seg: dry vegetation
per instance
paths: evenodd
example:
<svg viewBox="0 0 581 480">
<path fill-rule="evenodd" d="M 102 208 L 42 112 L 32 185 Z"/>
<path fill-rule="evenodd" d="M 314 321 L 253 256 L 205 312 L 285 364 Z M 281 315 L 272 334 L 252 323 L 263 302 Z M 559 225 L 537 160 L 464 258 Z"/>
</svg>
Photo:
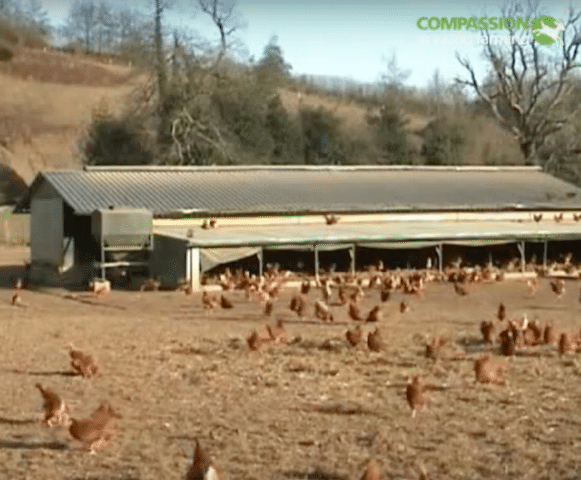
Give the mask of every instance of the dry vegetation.
<svg viewBox="0 0 581 480">
<path fill-rule="evenodd" d="M 14 169 L 25 181 L 30 182 L 39 170 L 57 168 L 75 168 L 79 166 L 79 138 L 90 123 L 92 110 L 97 105 L 105 103 L 111 113 L 121 112 L 126 97 L 141 77 L 133 74 L 129 66 L 83 55 L 47 50 L 21 48 L 11 61 L 0 64 L 0 90 L 11 93 L 0 98 L 0 159 Z M 503 162 L 519 163 L 521 158 L 517 145 L 507 132 L 502 130 L 493 120 L 482 115 L 463 112 L 458 119 L 466 128 L 466 164 L 481 164 L 485 156 Z M 301 105 L 316 108 L 321 106 L 339 119 L 344 134 L 366 141 L 372 142 L 372 132 L 365 121 L 369 109 L 363 104 L 317 93 L 302 93 Z M 433 117 L 417 112 L 411 106 L 405 115 L 411 148 L 419 153 L 422 143 L 422 131 Z M 299 104 L 297 91 L 281 89 L 280 94 L 285 109 L 292 115 L 297 115 Z"/>
<path fill-rule="evenodd" d="M 90 123 L 92 111 L 95 106 L 104 102 L 113 114 L 121 110 L 125 96 L 131 92 L 136 77 L 132 76 L 129 67 L 104 64 L 86 57 L 57 52 L 26 49 L 8 64 L 0 65 L 0 91 L 11 93 L 0 98 L 0 157 L 29 183 L 39 170 L 58 168 L 75 168 L 80 165 L 77 152 L 79 137 Z"/>
<path fill-rule="evenodd" d="M 350 347 L 343 336 L 351 321 L 344 307 L 331 307 L 336 315 L 333 324 L 312 320 L 312 305 L 321 292 L 310 290 L 308 315 L 301 321 L 287 309 L 292 289 L 275 302 L 272 318 L 285 318 L 291 343 L 250 352 L 243 338 L 268 321 L 257 302 L 248 302 L 241 291 L 226 293 L 235 308 L 204 311 L 200 296 L 174 292 L 112 292 L 108 297 L 90 298 L 88 293 L 75 297 L 60 290 L 21 291 L 24 307 L 10 306 L 11 290 L 4 290 L 2 302 L 0 368 L 3 384 L 0 402 L 0 478 L 41 480 L 182 479 L 190 463 L 195 438 L 199 438 L 228 479 L 299 479 L 316 478 L 359 479 L 369 457 L 378 459 L 385 478 L 417 479 L 422 467 L 435 479 L 578 479 L 580 367 L 578 355 L 558 356 L 555 347 L 537 346 L 509 359 L 495 357 L 506 369 L 504 385 L 475 384 L 473 362 L 487 347 L 481 341 L 479 326 L 482 319 L 495 320 L 500 300 L 506 304 L 508 318 L 553 319 L 560 330 L 578 331 L 579 283 L 568 281 L 565 295 L 559 300 L 543 279 L 534 298 L 522 281 L 470 285 L 468 296 L 457 296 L 451 283 L 427 284 L 424 297 L 407 296 L 411 311 L 401 314 L 398 305 L 404 294 L 394 293 L 387 302 L 379 326 L 387 346 L 380 354 Z M 41 398 L 34 386 L 37 381 L 55 390 L 68 402 L 73 416 L 86 417 L 101 401 L 110 400 L 121 413 L 117 438 L 98 455 L 89 455 L 63 433 L 53 436 L 41 428 Z M 71 374 L 67 349 L 69 341 L 97 357 L 103 373 L 87 380 Z M 417 373 L 428 387 L 429 405 L 412 419 L 405 397 L 407 379 Z M 454 356 L 435 362 L 424 357 L 425 340 L 437 334 L 448 337 Z M 2 249 L 0 259 L 4 265 L 19 265 L 27 251 Z M 361 301 L 365 312 L 378 302 L 379 291 L 374 289 Z"/>
<path fill-rule="evenodd" d="M 464 150 L 464 163 L 470 165 L 480 165 L 486 161 L 501 164 L 523 164 L 523 158 L 517 144 L 511 134 L 499 126 L 495 119 L 480 113 L 471 113 L 467 111 L 459 111 L 451 115 L 455 121 L 464 126 L 466 142 Z M 293 89 L 281 89 L 280 95 L 283 106 L 290 114 L 296 117 L 300 107 L 322 108 L 330 112 L 341 121 L 341 131 L 347 135 L 352 135 L 365 141 L 371 142 L 373 134 L 366 120 L 368 114 L 378 114 L 378 108 L 370 109 L 363 104 L 336 96 L 329 96 L 313 93 L 299 93 Z M 435 120 L 435 116 L 415 111 L 414 106 L 404 107 L 404 115 L 410 148 L 419 154 L 423 143 L 423 131 L 430 122 Z"/>
</svg>

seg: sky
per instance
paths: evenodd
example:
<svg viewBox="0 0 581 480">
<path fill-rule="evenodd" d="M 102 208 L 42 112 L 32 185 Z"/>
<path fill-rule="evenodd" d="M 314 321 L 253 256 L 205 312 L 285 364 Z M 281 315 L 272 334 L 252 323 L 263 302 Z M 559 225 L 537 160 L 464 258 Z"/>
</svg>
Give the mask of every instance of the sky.
<svg viewBox="0 0 581 480">
<path fill-rule="evenodd" d="M 344 0 L 280 0 L 238 0 L 237 9 L 247 27 L 238 33 L 249 55 L 258 60 L 272 36 L 276 35 L 286 61 L 292 66 L 292 73 L 296 75 L 304 74 L 337 76 L 363 82 L 376 82 L 387 69 L 387 59 L 395 55 L 399 68 L 410 72 L 406 85 L 423 87 L 429 84 L 436 70 L 445 82 L 467 74 L 456 58 L 456 53 L 469 58 L 479 75 L 485 74 L 486 68 L 481 56 L 482 47 L 480 33 L 472 31 L 466 32 L 420 30 L 416 24 L 421 17 L 440 17 L 500 16 L 502 0 L 426 0 L 415 2 L 400 0 L 362 0 L 357 2 Z M 215 28 L 195 7 L 197 0 L 174 0 L 173 6 L 166 14 L 166 24 L 193 29 L 206 38 L 217 38 Z M 59 24 L 66 16 L 73 0 L 42 0 L 54 24 Z M 569 0 L 555 0 L 541 4 L 541 13 L 565 20 L 570 4 Z M 127 0 L 126 4 L 148 13 L 153 11 L 153 0 Z M 501 31 L 497 36 L 507 38 Z"/>
</svg>

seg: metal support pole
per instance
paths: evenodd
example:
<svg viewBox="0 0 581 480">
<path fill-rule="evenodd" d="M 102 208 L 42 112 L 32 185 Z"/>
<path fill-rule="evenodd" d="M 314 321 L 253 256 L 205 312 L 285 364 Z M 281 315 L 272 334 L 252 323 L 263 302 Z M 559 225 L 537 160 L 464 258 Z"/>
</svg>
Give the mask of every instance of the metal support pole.
<svg viewBox="0 0 581 480">
<path fill-rule="evenodd" d="M 526 265 L 525 252 L 525 243 L 524 241 L 520 241 L 517 245 L 521 256 L 521 272 L 525 272 Z"/>
<path fill-rule="evenodd" d="M 319 262 L 318 249 L 317 245 L 314 245 L 314 252 L 315 272 L 315 281 L 318 286 L 319 283 Z"/>
<path fill-rule="evenodd" d="M 548 242 L 546 239 L 544 242 L 543 261 L 543 269 L 546 270 L 547 266 L 548 248 Z"/>
<path fill-rule="evenodd" d="M 259 276 L 262 276 L 263 274 L 263 248 L 260 248 L 260 249 L 257 254 L 258 258 L 259 268 Z"/>
<path fill-rule="evenodd" d="M 101 240 L 101 279 L 104 280 L 105 278 L 105 249 L 103 240 Z"/>
<path fill-rule="evenodd" d="M 356 245 L 352 244 L 349 250 L 351 259 L 351 271 L 352 275 L 355 275 L 356 265 L 355 246 Z"/>
<path fill-rule="evenodd" d="M 438 258 L 438 269 L 441 274 L 443 271 L 443 244 L 439 244 L 435 246 L 435 247 Z"/>
</svg>

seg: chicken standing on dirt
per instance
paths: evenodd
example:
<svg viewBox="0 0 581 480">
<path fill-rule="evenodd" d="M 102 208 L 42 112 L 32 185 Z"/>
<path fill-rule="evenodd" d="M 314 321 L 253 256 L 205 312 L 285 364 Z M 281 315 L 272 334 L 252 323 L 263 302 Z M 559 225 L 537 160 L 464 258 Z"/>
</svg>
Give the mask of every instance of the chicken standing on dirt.
<svg viewBox="0 0 581 480">
<path fill-rule="evenodd" d="M 361 344 L 363 339 L 363 333 L 360 325 L 356 325 L 353 329 L 348 329 L 345 334 L 346 339 L 351 346 L 355 347 Z"/>
<path fill-rule="evenodd" d="M 284 326 L 282 319 L 278 319 L 276 325 L 272 326 L 273 325 L 267 325 L 266 328 L 273 344 L 278 345 L 286 344 L 288 341 L 288 334 Z"/>
<path fill-rule="evenodd" d="M 500 303 L 498 310 L 497 315 L 498 320 L 502 322 L 503 321 L 506 319 L 506 308 L 504 304 L 505 303 Z"/>
<path fill-rule="evenodd" d="M 294 312 L 301 318 L 303 317 L 306 307 L 306 301 L 303 295 L 297 295 L 293 296 L 289 305 L 289 309 Z"/>
<path fill-rule="evenodd" d="M 43 408 L 44 410 L 44 417 L 41 424 L 48 428 L 52 428 L 60 426 L 67 427 L 70 425 L 70 413 L 68 407 L 65 403 L 62 398 L 50 389 L 36 382 L 35 386 L 40 392 L 44 400 Z"/>
<path fill-rule="evenodd" d="M 14 306 L 24 306 L 23 302 L 22 301 L 21 295 L 17 293 L 16 293 L 12 296 L 11 305 Z"/>
<path fill-rule="evenodd" d="M 499 333 L 500 347 L 501 354 L 505 356 L 510 356 L 515 355 L 517 349 L 518 335 L 512 328 L 508 328 Z"/>
<path fill-rule="evenodd" d="M 565 284 L 563 280 L 559 279 L 560 280 L 551 281 L 550 284 L 552 291 L 556 294 L 557 298 L 561 298 L 565 292 Z"/>
<path fill-rule="evenodd" d="M 220 300 L 220 306 L 224 309 L 232 309 L 234 305 L 233 305 L 231 301 L 223 295 L 221 295 Z"/>
<path fill-rule="evenodd" d="M 260 333 L 255 330 L 245 339 L 250 350 L 255 351 L 259 350 L 261 346 L 270 344 L 272 343 L 272 339 L 269 332 L 260 331 Z"/>
<path fill-rule="evenodd" d="M 381 302 L 387 302 L 390 298 L 391 294 L 391 290 L 387 288 L 383 288 L 380 293 L 380 298 Z"/>
<path fill-rule="evenodd" d="M 529 291 L 530 294 L 534 296 L 538 291 L 538 282 L 536 278 L 531 279 L 527 280 L 527 287 Z"/>
<path fill-rule="evenodd" d="M 560 355 L 568 354 L 576 352 L 578 347 L 578 343 L 572 334 L 565 332 L 559 336 L 558 350 Z"/>
<path fill-rule="evenodd" d="M 348 312 L 349 316 L 352 320 L 357 321 L 363 321 L 364 319 L 363 315 L 359 306 L 352 301 L 349 303 Z"/>
<path fill-rule="evenodd" d="M 502 370 L 500 366 L 488 355 L 485 355 L 475 360 L 474 368 L 476 380 L 478 382 L 487 384 L 492 383 L 499 383 L 500 379 L 500 375 Z"/>
<path fill-rule="evenodd" d="M 425 394 L 424 387 L 420 381 L 419 376 L 414 376 L 410 383 L 409 382 L 406 388 L 406 397 L 408 404 L 412 410 L 412 418 L 415 417 L 417 410 L 423 408 L 427 402 L 427 399 Z"/>
<path fill-rule="evenodd" d="M 370 311 L 366 319 L 366 322 L 370 323 L 379 322 L 381 321 L 383 317 L 383 313 L 380 306 L 378 305 L 377 305 Z"/>
<path fill-rule="evenodd" d="M 196 445 L 194 455 L 193 462 L 188 471 L 185 480 L 221 480 L 222 477 L 220 472 L 209 455 L 201 446 L 198 440 L 196 440 Z"/>
<path fill-rule="evenodd" d="M 114 417 L 121 418 L 119 414 L 113 409 L 111 405 L 103 403 L 92 413 L 89 418 L 82 420 L 71 419 L 71 424 L 69 428 L 69 432 L 74 439 L 82 443 L 82 447 L 87 450 L 92 454 L 106 446 L 110 441 L 115 433 L 115 429 L 112 421 Z"/>
<path fill-rule="evenodd" d="M 554 344 L 556 341 L 556 334 L 553 322 L 549 321 L 545 326 L 543 333 L 543 343 L 547 345 Z"/>
<path fill-rule="evenodd" d="M 71 365 L 74 370 L 79 374 L 86 378 L 89 378 L 95 375 L 99 372 L 99 366 L 94 358 L 94 357 L 79 350 L 74 348 L 73 344 L 69 344 L 69 355 L 71 359 Z"/>
<path fill-rule="evenodd" d="M 263 313 L 264 313 L 265 316 L 271 316 L 273 311 L 273 302 L 270 300 L 268 300 L 265 304 Z"/>
<path fill-rule="evenodd" d="M 217 305 L 217 300 L 215 296 L 211 295 L 205 290 L 204 290 L 202 294 L 202 303 L 205 310 L 213 310 Z"/>
<path fill-rule="evenodd" d="M 461 296 L 466 296 L 468 293 L 466 289 L 458 284 L 459 283 L 454 283 L 454 289 L 457 294 Z"/>
<path fill-rule="evenodd" d="M 443 347 L 445 346 L 447 342 L 445 338 L 439 336 L 434 338 L 428 343 L 426 343 L 425 357 L 433 360 L 437 360 L 441 357 Z"/>
<path fill-rule="evenodd" d="M 381 476 L 379 466 L 375 460 L 370 460 L 368 463 L 363 475 L 360 480 L 380 480 Z"/>
<path fill-rule="evenodd" d="M 496 339 L 496 335 L 494 323 L 491 321 L 482 320 L 480 327 L 480 330 L 483 337 L 483 341 L 488 344 L 494 344 Z"/>
<path fill-rule="evenodd" d="M 333 322 L 334 320 L 333 316 L 328 305 L 322 300 L 317 300 L 314 307 L 315 315 L 317 318 L 324 322 L 328 321 Z"/>
<path fill-rule="evenodd" d="M 385 349 L 385 345 L 381 333 L 377 327 L 373 332 L 369 332 L 367 341 L 369 350 L 375 352 L 379 352 Z"/>
</svg>

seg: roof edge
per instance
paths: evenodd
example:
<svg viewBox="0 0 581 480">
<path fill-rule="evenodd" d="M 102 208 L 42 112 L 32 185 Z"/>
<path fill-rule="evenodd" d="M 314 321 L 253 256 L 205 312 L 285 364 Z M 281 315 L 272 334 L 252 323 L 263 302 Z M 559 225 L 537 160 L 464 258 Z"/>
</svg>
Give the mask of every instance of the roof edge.
<svg viewBox="0 0 581 480">
<path fill-rule="evenodd" d="M 153 171 L 261 171 L 269 170 L 274 171 L 379 171 L 383 170 L 392 171 L 506 171 L 542 171 L 542 167 L 538 166 L 438 166 L 412 165 L 343 165 L 339 166 L 335 165 L 263 165 L 211 166 L 160 166 L 156 165 L 126 166 L 109 165 L 105 166 L 84 166 L 82 171 L 90 172 L 117 171 L 123 172 L 130 171 L 142 171 L 146 172 Z"/>
</svg>

